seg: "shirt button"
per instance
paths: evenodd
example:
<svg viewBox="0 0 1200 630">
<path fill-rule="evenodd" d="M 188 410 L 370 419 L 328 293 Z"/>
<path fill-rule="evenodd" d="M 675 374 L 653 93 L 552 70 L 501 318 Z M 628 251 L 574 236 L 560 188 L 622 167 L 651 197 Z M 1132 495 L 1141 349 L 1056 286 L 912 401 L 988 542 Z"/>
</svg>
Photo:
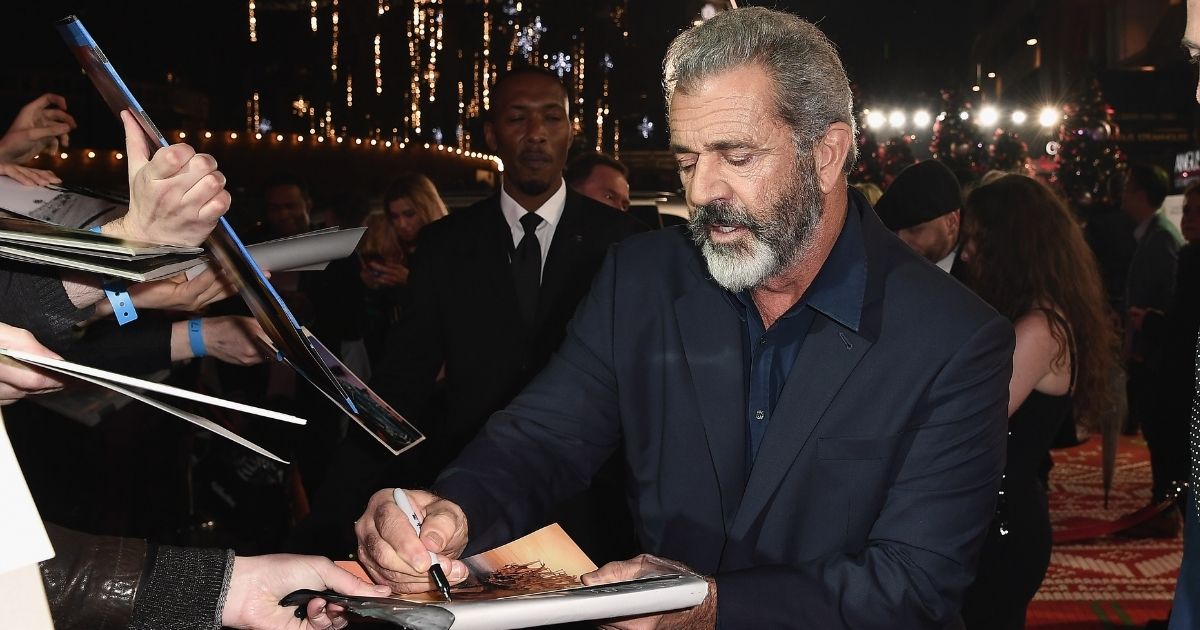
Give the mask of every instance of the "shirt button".
<svg viewBox="0 0 1200 630">
<path fill-rule="evenodd" d="M 756 420 L 760 420 L 758 421 L 764 420 L 765 416 L 765 412 L 761 409 L 756 411 L 755 416 Z"/>
<path fill-rule="evenodd" d="M 766 345 L 768 340 L 767 339 L 765 335 L 761 337 L 760 336 L 759 345 Z"/>
</svg>

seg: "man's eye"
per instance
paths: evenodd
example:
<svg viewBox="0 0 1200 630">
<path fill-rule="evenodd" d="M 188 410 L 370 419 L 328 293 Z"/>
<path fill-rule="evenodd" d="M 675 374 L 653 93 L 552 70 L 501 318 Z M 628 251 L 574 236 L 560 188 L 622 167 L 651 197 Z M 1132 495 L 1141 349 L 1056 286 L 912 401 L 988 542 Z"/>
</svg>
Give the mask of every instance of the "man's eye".
<svg viewBox="0 0 1200 630">
<path fill-rule="evenodd" d="M 738 156 L 728 156 L 725 158 L 726 162 L 733 166 L 746 166 L 753 160 L 753 156 L 749 155 L 740 155 Z"/>
</svg>

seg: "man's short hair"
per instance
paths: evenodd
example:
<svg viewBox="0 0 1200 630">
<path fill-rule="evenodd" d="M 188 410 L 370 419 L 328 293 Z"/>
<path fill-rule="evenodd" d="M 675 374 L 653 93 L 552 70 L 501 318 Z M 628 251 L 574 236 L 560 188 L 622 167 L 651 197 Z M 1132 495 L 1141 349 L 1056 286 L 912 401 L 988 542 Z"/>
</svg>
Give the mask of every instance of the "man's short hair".
<svg viewBox="0 0 1200 630">
<path fill-rule="evenodd" d="M 840 122 L 849 126 L 852 135 L 844 169 L 848 174 L 857 159 L 857 127 L 853 111 L 851 90 L 847 76 L 833 44 L 816 26 L 792 14 L 759 7 L 748 7 L 725 11 L 677 36 L 669 46 L 664 64 L 663 81 L 668 112 L 672 96 L 677 92 L 687 93 L 708 77 L 745 65 L 757 65 L 764 69 L 774 83 L 773 98 L 777 114 L 791 129 L 797 151 L 809 151 L 833 123 Z"/>
<path fill-rule="evenodd" d="M 540 66 L 522 64 L 516 65 L 498 78 L 491 89 L 492 101 L 500 94 L 503 87 L 512 81 L 522 77 L 543 77 L 552 81 L 560 87 L 565 100 L 567 96 L 566 88 L 562 83 L 562 79 L 555 72 Z M 488 121 L 494 115 L 495 109 L 491 107 L 488 111 Z"/>
<path fill-rule="evenodd" d="M 599 166 L 609 167 L 621 173 L 622 177 L 628 177 L 629 169 L 621 162 L 605 153 L 592 151 L 579 154 L 569 162 L 564 172 L 564 179 L 568 185 L 574 187 L 582 183 L 590 177 L 595 168 Z"/>
<path fill-rule="evenodd" d="M 1146 163 L 1133 163 L 1128 166 L 1128 178 L 1136 185 L 1137 189 L 1143 191 L 1150 206 L 1154 208 L 1161 207 L 1169 191 L 1169 179 L 1165 171 L 1160 167 Z"/>
<path fill-rule="evenodd" d="M 276 174 L 266 179 L 261 189 L 264 194 L 271 189 L 289 186 L 295 186 L 300 192 L 303 198 L 311 203 L 311 196 L 307 184 L 300 179 L 294 176 L 285 174 Z"/>
</svg>

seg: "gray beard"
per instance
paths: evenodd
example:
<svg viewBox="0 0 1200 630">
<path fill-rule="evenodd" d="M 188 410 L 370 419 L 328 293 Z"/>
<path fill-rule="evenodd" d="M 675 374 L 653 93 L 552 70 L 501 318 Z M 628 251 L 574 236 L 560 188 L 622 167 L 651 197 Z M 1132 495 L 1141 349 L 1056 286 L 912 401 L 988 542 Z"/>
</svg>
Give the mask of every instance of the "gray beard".
<svg viewBox="0 0 1200 630">
<path fill-rule="evenodd" d="M 696 207 L 689 220 L 689 229 L 706 262 L 711 276 L 723 288 L 735 293 L 757 287 L 781 273 L 802 257 L 811 244 L 815 230 L 823 214 L 822 200 L 811 155 L 797 156 L 797 166 L 781 193 L 768 203 L 768 211 L 763 219 L 757 218 L 743 205 L 721 200 Z M 737 243 L 714 243 L 708 230 L 713 223 L 746 227 L 749 234 Z"/>
</svg>

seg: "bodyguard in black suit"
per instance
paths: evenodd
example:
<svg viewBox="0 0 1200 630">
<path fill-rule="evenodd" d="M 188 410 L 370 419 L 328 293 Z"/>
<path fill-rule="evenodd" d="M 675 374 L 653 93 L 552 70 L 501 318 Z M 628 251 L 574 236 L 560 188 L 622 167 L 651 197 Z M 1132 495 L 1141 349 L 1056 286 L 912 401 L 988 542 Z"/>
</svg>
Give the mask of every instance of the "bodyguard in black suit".
<svg viewBox="0 0 1200 630">
<path fill-rule="evenodd" d="M 428 491 L 406 490 L 424 521 L 419 539 L 405 523 L 390 488 L 377 492 L 356 525 L 364 567 L 399 591 L 429 590 L 427 549 L 436 551 L 453 582 L 467 577 L 459 558 L 522 534 L 539 523 L 549 505 L 580 488 L 614 448 L 623 447 L 639 540 L 648 552 L 686 563 L 710 578 L 708 599 L 690 610 L 607 623 L 618 628 L 953 628 L 995 506 L 1004 459 L 1008 392 L 1014 342 L 1011 325 L 956 281 L 925 262 L 886 229 L 844 177 L 854 161 L 855 133 L 848 80 L 832 46 L 816 27 L 789 14 L 758 8 L 727 11 L 677 37 L 665 63 L 672 142 L 692 215 L 688 230 L 666 229 L 628 239 L 613 248 L 550 363 L 482 432 Z M 594 583 L 633 578 L 645 564 L 636 559 L 607 565 L 583 580 Z"/>
<path fill-rule="evenodd" d="M 573 134 L 565 91 L 554 74 L 539 68 L 519 68 L 502 77 L 492 92 L 491 119 L 485 127 L 487 142 L 504 163 L 503 189 L 496 195 L 426 226 L 420 234 L 410 269 L 411 316 L 400 322 L 389 340 L 387 355 L 373 381 L 377 391 L 430 433 L 430 449 L 446 454 L 444 463 L 472 438 L 490 414 L 502 408 L 544 365 L 563 338 L 567 322 L 587 290 L 610 245 L 646 228 L 630 216 L 568 190 L 561 175 Z M 444 368 L 445 417 L 437 424 L 428 421 L 435 383 Z M 524 222 L 536 222 L 529 235 Z"/>
</svg>

